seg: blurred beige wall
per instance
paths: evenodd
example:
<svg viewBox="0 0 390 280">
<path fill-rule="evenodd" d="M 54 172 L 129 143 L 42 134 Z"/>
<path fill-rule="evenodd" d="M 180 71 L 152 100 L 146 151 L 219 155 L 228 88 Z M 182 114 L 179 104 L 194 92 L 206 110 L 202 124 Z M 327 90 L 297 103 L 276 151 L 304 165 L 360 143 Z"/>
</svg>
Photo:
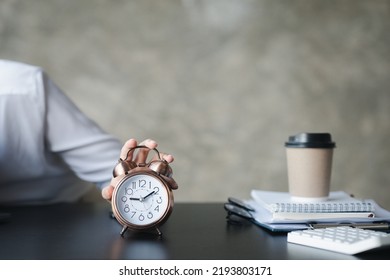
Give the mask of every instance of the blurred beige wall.
<svg viewBox="0 0 390 280">
<path fill-rule="evenodd" d="M 332 190 L 344 190 L 358 197 L 375 199 L 385 207 L 390 208 L 390 155 L 389 151 L 390 127 L 390 1 L 374 0 L 370 1 L 350 0 L 346 1 L 298 0 L 287 1 L 269 0 L 144 0 L 140 1 L 122 0 L 37 0 L 33 1 L 1 0 L 0 5 L 0 57 L 42 66 L 79 107 L 104 128 L 124 141 L 131 136 L 139 139 L 152 138 L 159 142 L 161 150 L 170 152 L 175 156 L 174 173 L 180 187 L 175 193 L 177 201 L 225 201 L 229 195 L 248 199 L 251 188 L 287 191 L 287 179 L 284 143 L 289 135 L 304 131 L 331 132 L 337 144 L 334 158 Z"/>
</svg>

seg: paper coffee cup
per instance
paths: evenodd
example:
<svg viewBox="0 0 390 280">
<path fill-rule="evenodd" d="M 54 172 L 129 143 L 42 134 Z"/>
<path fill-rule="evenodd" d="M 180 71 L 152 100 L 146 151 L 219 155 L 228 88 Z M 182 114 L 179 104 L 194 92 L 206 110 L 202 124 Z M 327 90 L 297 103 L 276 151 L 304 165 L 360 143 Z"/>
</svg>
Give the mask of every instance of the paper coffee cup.
<svg viewBox="0 0 390 280">
<path fill-rule="evenodd" d="M 329 133 L 301 133 L 290 137 L 285 144 L 287 159 L 288 181 L 289 192 L 293 200 L 302 201 L 323 201 L 328 199 L 330 188 L 331 175 L 333 152 L 335 145 Z"/>
</svg>

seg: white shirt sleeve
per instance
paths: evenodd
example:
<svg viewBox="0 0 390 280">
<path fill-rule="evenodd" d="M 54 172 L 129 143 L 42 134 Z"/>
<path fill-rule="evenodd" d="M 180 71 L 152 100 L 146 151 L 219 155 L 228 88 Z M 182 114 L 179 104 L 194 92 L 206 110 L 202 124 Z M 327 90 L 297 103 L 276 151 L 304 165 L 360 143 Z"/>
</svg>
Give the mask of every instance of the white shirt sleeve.
<svg viewBox="0 0 390 280">
<path fill-rule="evenodd" d="M 20 203 L 29 204 L 63 202 L 76 200 L 88 190 L 86 183 L 94 183 L 101 187 L 107 185 L 112 177 L 112 170 L 119 157 L 122 144 L 116 138 L 102 130 L 99 126 L 79 110 L 76 106 L 40 68 L 20 63 L 0 60 L 0 203 Z"/>
<path fill-rule="evenodd" d="M 122 144 L 112 136 L 106 133 L 94 122 L 81 112 L 69 98 L 43 73 L 44 89 L 46 100 L 47 113 L 46 117 L 47 127 L 46 136 L 49 150 L 60 155 L 65 162 L 81 179 L 102 185 L 106 184 L 110 181 L 113 168 L 119 156 L 120 151 Z"/>
</svg>

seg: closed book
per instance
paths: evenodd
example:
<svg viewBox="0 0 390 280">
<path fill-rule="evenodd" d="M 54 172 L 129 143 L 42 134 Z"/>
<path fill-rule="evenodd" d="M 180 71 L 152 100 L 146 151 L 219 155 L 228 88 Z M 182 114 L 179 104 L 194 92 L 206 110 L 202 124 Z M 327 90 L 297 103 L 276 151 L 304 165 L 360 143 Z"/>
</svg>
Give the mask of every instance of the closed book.
<svg viewBox="0 0 390 280">
<path fill-rule="evenodd" d="M 370 201 L 359 200 L 350 196 L 350 195 L 345 192 L 341 191 L 330 192 L 328 200 L 317 202 L 301 202 L 293 201 L 289 193 L 288 192 L 266 191 L 253 189 L 251 195 L 255 202 L 273 213 L 332 213 L 355 212 L 363 212 L 370 213 L 375 211 L 374 206 Z"/>
<path fill-rule="evenodd" d="M 272 219 L 275 220 L 306 220 L 310 221 L 322 219 L 338 219 L 342 218 L 346 219 L 357 218 L 374 218 L 375 216 L 374 212 L 339 212 L 321 213 L 317 212 L 317 213 L 310 212 L 312 213 L 286 212 L 275 212 L 273 213 L 272 214 Z"/>
</svg>

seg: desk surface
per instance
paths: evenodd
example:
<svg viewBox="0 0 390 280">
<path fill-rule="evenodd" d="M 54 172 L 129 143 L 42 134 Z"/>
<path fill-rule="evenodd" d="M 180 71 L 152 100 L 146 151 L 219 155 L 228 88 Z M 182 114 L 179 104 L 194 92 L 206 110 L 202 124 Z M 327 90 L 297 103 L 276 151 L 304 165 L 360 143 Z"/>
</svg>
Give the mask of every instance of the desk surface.
<svg viewBox="0 0 390 280">
<path fill-rule="evenodd" d="M 171 217 L 161 229 L 163 236 L 159 238 L 153 235 L 141 235 L 127 232 L 123 239 L 119 234 L 121 227 L 114 219 L 110 218 L 110 205 L 105 202 L 94 204 L 63 204 L 47 206 L 0 208 L 0 212 L 8 212 L 12 214 L 9 221 L 0 223 L 0 259 L 23 259 L 27 260 L 38 259 L 54 259 L 58 260 L 67 259 L 79 260 L 84 259 L 183 259 L 187 260 L 196 259 L 212 260 L 243 259 L 269 259 L 273 260 L 294 259 L 390 259 L 390 249 L 383 249 L 364 253 L 354 256 L 350 256 L 292 244 L 288 244 L 286 234 L 275 234 L 251 224 L 235 225 L 228 224 L 225 219 L 226 214 L 222 204 L 176 204 Z"/>
</svg>

